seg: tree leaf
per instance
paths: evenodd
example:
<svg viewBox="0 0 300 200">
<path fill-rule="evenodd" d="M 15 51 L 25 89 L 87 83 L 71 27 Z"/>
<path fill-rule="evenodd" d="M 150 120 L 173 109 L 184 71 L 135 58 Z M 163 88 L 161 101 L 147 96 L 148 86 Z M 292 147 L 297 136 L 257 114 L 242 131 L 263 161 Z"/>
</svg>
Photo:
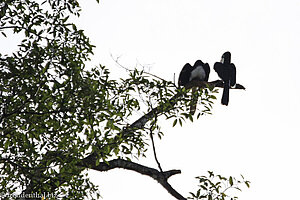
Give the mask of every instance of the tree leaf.
<svg viewBox="0 0 300 200">
<path fill-rule="evenodd" d="M 177 123 L 178 120 L 176 118 L 173 122 L 173 127 L 175 127 Z"/>
<path fill-rule="evenodd" d="M 230 186 L 233 186 L 233 179 L 230 175 L 229 180 Z"/>
</svg>

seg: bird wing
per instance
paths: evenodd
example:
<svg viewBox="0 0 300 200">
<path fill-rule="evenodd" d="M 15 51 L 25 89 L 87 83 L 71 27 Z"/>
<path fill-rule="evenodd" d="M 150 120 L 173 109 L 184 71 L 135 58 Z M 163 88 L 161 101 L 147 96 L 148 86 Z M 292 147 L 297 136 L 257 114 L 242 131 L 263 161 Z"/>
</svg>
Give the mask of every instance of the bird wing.
<svg viewBox="0 0 300 200">
<path fill-rule="evenodd" d="M 189 63 L 186 63 L 182 69 L 179 76 L 178 83 L 179 86 L 187 84 L 189 81 L 189 79 L 191 72 L 193 68 Z"/>
<path fill-rule="evenodd" d="M 217 73 L 219 77 L 223 80 L 226 79 L 226 73 L 224 67 L 225 67 L 223 63 L 219 62 L 216 62 L 214 65 L 214 69 Z"/>
<path fill-rule="evenodd" d="M 203 66 L 204 69 L 206 74 L 205 79 L 205 81 L 208 81 L 210 72 L 210 67 L 208 63 L 205 63 Z"/>
<path fill-rule="evenodd" d="M 234 86 L 236 83 L 236 68 L 234 64 L 232 62 L 230 65 L 230 86 Z"/>
</svg>

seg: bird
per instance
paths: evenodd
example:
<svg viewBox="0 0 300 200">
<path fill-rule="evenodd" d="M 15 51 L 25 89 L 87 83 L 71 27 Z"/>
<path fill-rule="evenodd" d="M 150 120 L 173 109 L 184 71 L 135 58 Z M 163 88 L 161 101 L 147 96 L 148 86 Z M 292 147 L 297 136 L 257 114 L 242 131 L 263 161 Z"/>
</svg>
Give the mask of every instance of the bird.
<svg viewBox="0 0 300 200">
<path fill-rule="evenodd" d="M 228 51 L 222 55 L 221 62 L 216 62 L 214 65 L 214 69 L 222 80 L 224 84 L 224 87 L 221 102 L 222 105 L 226 105 L 227 106 L 229 102 L 229 89 L 236 84 L 236 68 L 234 64 L 232 63 L 231 62 L 231 53 Z"/>
<path fill-rule="evenodd" d="M 185 64 L 182 69 L 179 76 L 178 83 L 179 86 L 185 86 L 190 82 L 194 80 L 204 81 L 208 81 L 210 72 L 210 68 L 208 63 L 204 63 L 200 60 L 197 60 L 192 67 L 189 63 L 187 63 Z M 192 98 L 190 106 L 190 113 L 192 116 L 195 112 L 198 99 L 198 98 Z M 193 87 L 192 90 L 192 94 L 194 94 L 196 92 L 197 88 L 198 87 Z"/>
<path fill-rule="evenodd" d="M 200 60 L 197 60 L 192 67 L 189 63 L 187 63 L 185 64 L 182 69 L 179 76 L 178 83 L 179 86 L 184 86 L 193 80 L 208 81 L 209 76 L 210 72 L 210 68 L 208 63 L 204 63 Z"/>
</svg>

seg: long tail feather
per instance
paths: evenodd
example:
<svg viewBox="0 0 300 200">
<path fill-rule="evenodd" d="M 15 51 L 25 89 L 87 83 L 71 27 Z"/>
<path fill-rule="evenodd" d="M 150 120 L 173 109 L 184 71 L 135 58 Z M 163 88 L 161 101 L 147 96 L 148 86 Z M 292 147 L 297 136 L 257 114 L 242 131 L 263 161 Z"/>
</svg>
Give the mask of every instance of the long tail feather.
<svg viewBox="0 0 300 200">
<path fill-rule="evenodd" d="M 226 105 L 227 106 L 229 102 L 229 96 L 230 82 L 225 82 L 224 85 L 223 93 L 221 101 L 222 105 Z"/>
</svg>

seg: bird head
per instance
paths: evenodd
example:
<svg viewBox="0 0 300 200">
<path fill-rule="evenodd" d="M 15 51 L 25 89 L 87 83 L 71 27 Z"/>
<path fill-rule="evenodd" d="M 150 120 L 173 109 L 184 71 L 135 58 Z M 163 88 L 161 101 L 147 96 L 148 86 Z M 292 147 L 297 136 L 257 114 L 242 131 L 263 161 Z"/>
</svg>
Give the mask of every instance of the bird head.
<svg viewBox="0 0 300 200">
<path fill-rule="evenodd" d="M 227 63 L 228 65 L 231 61 L 231 54 L 228 50 L 227 52 L 225 52 L 222 56 L 221 62 L 224 64 Z"/>
<path fill-rule="evenodd" d="M 201 66 L 205 65 L 204 64 L 201 60 L 197 60 L 194 65 L 194 67 Z"/>
</svg>

